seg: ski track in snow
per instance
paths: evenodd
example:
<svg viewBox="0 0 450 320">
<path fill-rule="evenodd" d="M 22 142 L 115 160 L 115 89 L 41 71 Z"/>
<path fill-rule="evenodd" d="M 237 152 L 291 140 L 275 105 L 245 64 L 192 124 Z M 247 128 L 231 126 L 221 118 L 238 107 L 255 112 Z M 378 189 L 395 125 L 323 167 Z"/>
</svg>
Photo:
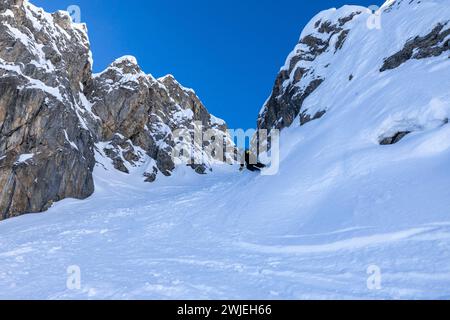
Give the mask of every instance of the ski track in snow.
<svg viewBox="0 0 450 320">
<path fill-rule="evenodd" d="M 225 193 L 253 178 L 246 173 L 241 175 L 226 173 L 227 180 L 220 174 L 204 178 L 205 182 L 198 184 L 198 178 L 189 176 L 183 183 L 173 184 L 163 182 L 154 184 L 126 184 L 126 175 L 109 183 L 121 185 L 120 189 L 107 190 L 102 179 L 96 178 L 98 191 L 94 196 L 84 201 L 66 200 L 57 204 L 47 213 L 24 216 L 0 223 L 0 298 L 67 299 L 256 299 L 328 299 L 441 298 L 450 297 L 450 223 L 444 221 L 391 232 L 365 227 L 344 229 L 323 233 L 284 238 L 260 235 L 231 227 L 226 217 L 216 216 L 215 211 L 222 204 L 213 196 Z M 376 264 L 382 269 L 382 290 L 367 290 L 367 267 Z M 77 265 L 81 270 L 81 290 L 69 290 L 66 286 L 68 266 Z M 205 216 L 211 212 L 210 220 Z"/>
</svg>

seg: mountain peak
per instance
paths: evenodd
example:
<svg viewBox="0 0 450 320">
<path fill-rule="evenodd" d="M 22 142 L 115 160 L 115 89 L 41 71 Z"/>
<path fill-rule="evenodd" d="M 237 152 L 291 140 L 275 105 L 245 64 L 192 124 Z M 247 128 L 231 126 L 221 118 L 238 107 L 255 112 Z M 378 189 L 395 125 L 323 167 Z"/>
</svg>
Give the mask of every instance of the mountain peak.
<svg viewBox="0 0 450 320">
<path fill-rule="evenodd" d="M 168 88 L 176 88 L 181 90 L 188 94 L 191 94 L 196 95 L 195 90 L 185 87 L 179 82 L 176 79 L 172 74 L 168 74 L 168 75 L 162 77 L 157 79 L 157 80 Z"/>
<path fill-rule="evenodd" d="M 142 73 L 142 71 L 138 63 L 137 59 L 133 56 L 129 55 L 126 55 L 119 58 L 112 62 L 106 70 L 111 69 L 120 70 L 120 73 L 127 74 L 132 74 L 134 75 Z"/>
<path fill-rule="evenodd" d="M 137 58 L 131 55 L 125 55 L 115 60 L 112 64 L 113 65 L 120 65 L 124 64 L 131 65 L 136 65 L 137 67 L 138 63 Z"/>
</svg>

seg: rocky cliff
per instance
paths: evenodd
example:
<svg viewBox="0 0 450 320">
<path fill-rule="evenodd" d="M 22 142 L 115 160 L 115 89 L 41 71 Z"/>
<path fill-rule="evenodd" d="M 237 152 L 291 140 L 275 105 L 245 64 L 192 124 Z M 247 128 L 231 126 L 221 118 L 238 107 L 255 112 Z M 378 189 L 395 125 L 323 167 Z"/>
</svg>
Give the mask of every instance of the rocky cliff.
<svg viewBox="0 0 450 320">
<path fill-rule="evenodd" d="M 98 157 L 107 158 L 117 170 L 128 173 L 131 168 L 150 163 L 143 177 L 146 181 L 153 182 L 160 173 L 168 177 L 176 166 L 173 155 L 174 150 L 181 142 L 173 134 L 175 130 L 185 130 L 192 134 L 196 129 L 213 131 L 209 136 L 222 137 L 232 147 L 232 142 L 226 132 L 226 123 L 209 113 L 193 90 L 182 87 L 171 75 L 157 80 L 141 70 L 135 58 L 127 56 L 117 60 L 100 74 L 92 74 L 92 58 L 86 25 L 72 23 L 70 16 L 62 11 L 50 14 L 24 0 L 0 0 L 0 186 L 0 220 L 25 213 L 44 211 L 56 201 L 69 197 L 83 199 L 95 192 L 92 173 Z M 193 145 L 197 151 L 195 160 L 188 164 L 199 173 L 206 173 L 217 158 L 205 151 L 205 147 L 214 143 L 214 139 L 203 141 L 196 141 Z M 234 156 L 233 152 L 224 153 L 224 159 L 231 161 Z"/>
</svg>

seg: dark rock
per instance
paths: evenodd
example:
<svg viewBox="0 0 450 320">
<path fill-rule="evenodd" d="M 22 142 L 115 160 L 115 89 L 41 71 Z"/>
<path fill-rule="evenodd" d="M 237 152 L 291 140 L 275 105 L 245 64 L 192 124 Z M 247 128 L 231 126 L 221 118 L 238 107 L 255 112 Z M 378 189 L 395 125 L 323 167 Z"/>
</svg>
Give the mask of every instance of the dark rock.
<svg viewBox="0 0 450 320">
<path fill-rule="evenodd" d="M 316 21 L 314 26 L 315 26 L 316 29 L 319 27 L 322 21 L 321 19 L 317 21 Z"/>
<path fill-rule="evenodd" d="M 343 30 L 345 31 L 341 32 L 336 43 L 335 48 L 336 51 L 342 49 L 343 46 L 350 30 Z"/>
<path fill-rule="evenodd" d="M 341 18 L 338 19 L 339 25 L 341 27 L 343 26 L 350 21 L 353 20 L 354 17 L 361 14 L 363 12 L 359 11 L 356 11 L 358 12 L 354 12 L 349 15 L 345 17 Z"/>
<path fill-rule="evenodd" d="M 387 137 L 380 140 L 380 145 L 392 145 L 397 143 L 401 140 L 406 136 L 412 132 L 410 131 L 401 131 L 403 132 L 398 132 L 392 136 L 391 137 Z"/>
<path fill-rule="evenodd" d="M 326 111 L 325 110 L 317 112 L 311 117 L 311 115 L 306 112 L 302 113 L 300 119 L 301 125 L 304 125 L 309 122 L 315 120 L 322 118 L 326 113 Z"/>
<path fill-rule="evenodd" d="M 336 31 L 340 31 L 339 27 L 333 24 L 329 21 L 326 21 L 322 23 L 318 29 L 318 32 L 323 33 L 329 33 L 327 34 L 338 32 Z"/>
<path fill-rule="evenodd" d="M 385 59 L 380 71 L 381 72 L 394 69 L 406 62 L 412 59 L 423 59 L 435 56 L 439 56 L 445 52 L 450 50 L 450 40 L 443 41 L 450 35 L 450 29 L 447 24 L 439 24 L 428 34 L 424 36 L 418 36 L 413 39 L 408 41 L 404 46 L 403 49 L 391 56 Z"/>
<path fill-rule="evenodd" d="M 206 170 L 207 168 L 203 165 L 194 165 L 196 164 L 192 165 L 191 166 L 197 174 L 206 174 Z"/>
</svg>

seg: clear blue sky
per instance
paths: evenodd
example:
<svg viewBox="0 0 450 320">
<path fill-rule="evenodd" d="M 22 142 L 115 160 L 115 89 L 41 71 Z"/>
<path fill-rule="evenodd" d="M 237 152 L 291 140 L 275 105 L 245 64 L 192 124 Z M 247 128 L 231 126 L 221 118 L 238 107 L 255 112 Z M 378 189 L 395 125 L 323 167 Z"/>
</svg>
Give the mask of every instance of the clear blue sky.
<svg viewBox="0 0 450 320">
<path fill-rule="evenodd" d="M 286 58 L 297 42 L 301 31 L 308 21 L 319 11 L 333 7 L 339 7 L 345 4 L 355 4 L 367 6 L 374 4 L 380 5 L 383 1 L 351 0 L 336 1 L 324 0 L 129 0 L 112 0 L 108 1 L 92 0 L 31 0 L 31 2 L 52 12 L 61 9 L 65 10 L 69 5 L 78 5 L 81 9 L 81 21 L 87 23 L 94 57 L 94 71 L 100 71 L 117 58 L 128 54 L 136 56 L 140 65 L 144 71 L 158 77 L 171 73 L 185 86 L 194 88 L 210 112 L 226 120 L 231 128 L 254 128 L 259 110 L 271 91 L 276 75 Z"/>
</svg>

